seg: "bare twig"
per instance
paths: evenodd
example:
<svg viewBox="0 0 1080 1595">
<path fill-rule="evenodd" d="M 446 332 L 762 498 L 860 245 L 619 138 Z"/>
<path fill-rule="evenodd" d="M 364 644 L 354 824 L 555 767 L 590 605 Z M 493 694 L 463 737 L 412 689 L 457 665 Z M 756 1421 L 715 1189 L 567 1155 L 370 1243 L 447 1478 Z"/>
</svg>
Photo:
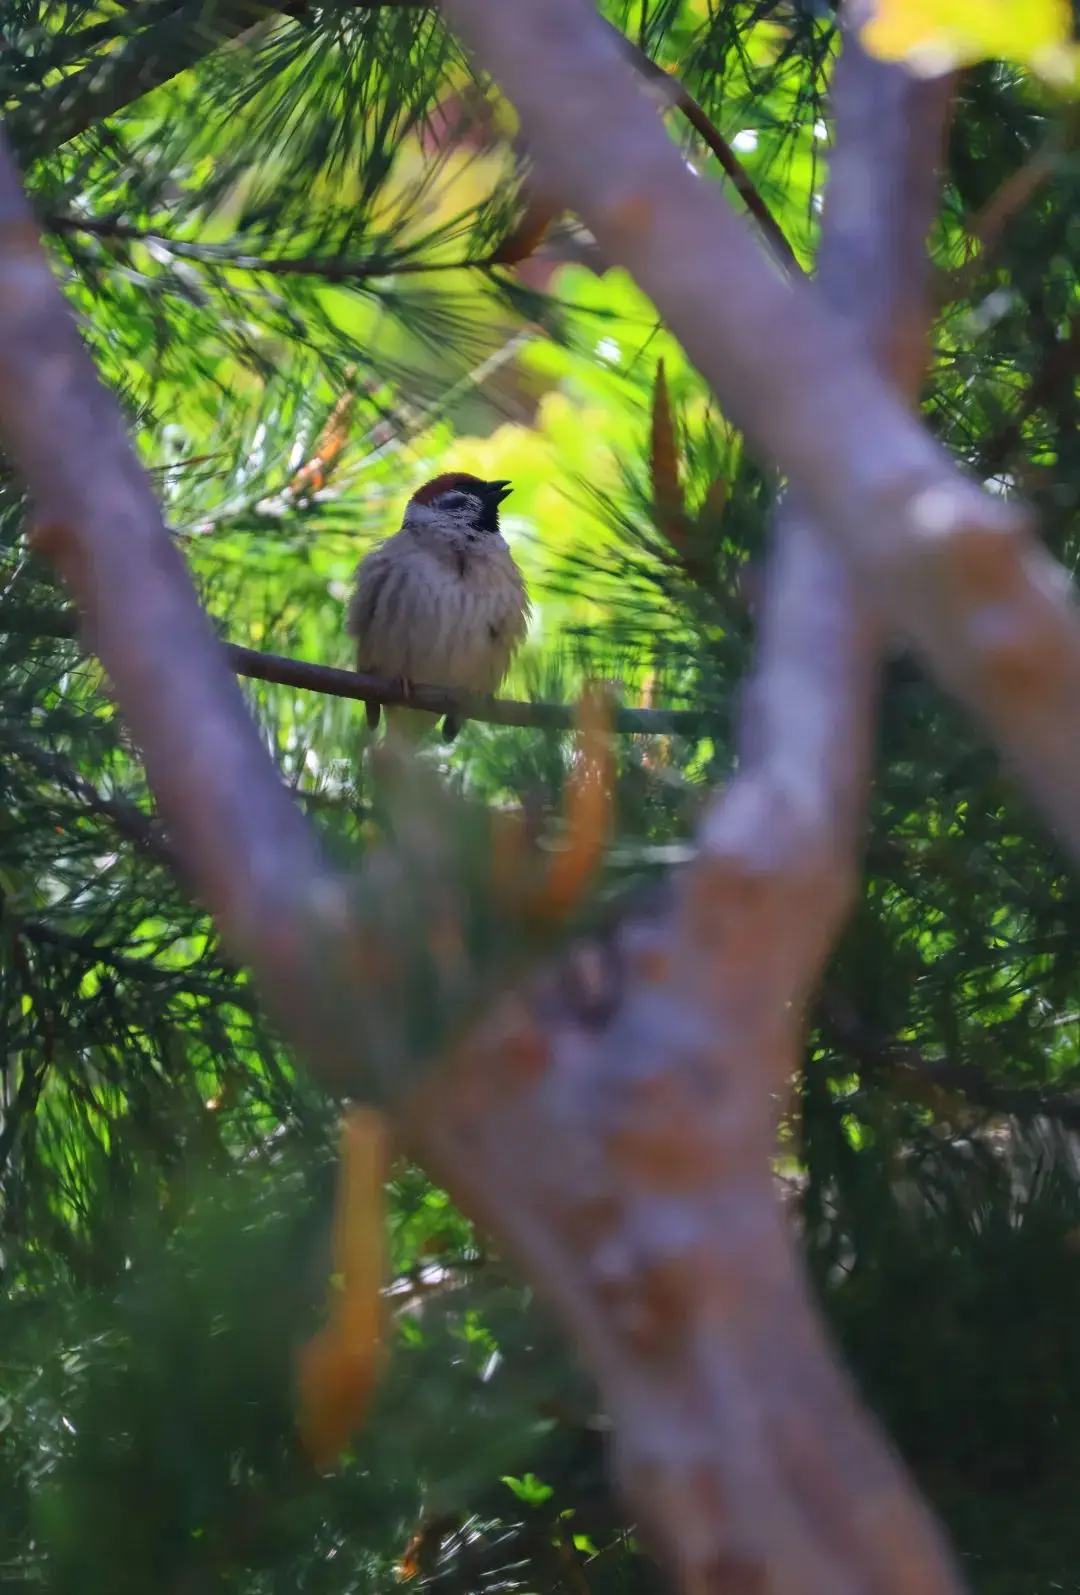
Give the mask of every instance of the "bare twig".
<svg viewBox="0 0 1080 1595">
<path fill-rule="evenodd" d="M 608 26 L 630 62 L 643 77 L 659 88 L 667 105 L 681 112 L 716 158 L 780 262 L 796 276 L 803 276 L 803 271 L 789 241 L 729 143 L 715 126 L 702 107 L 677 77 L 652 60 L 641 48 L 612 24 Z"/>
<path fill-rule="evenodd" d="M 1053 346 L 1014 410 L 982 446 L 978 458 L 978 468 L 985 477 L 993 477 L 1003 470 L 1022 440 L 1024 423 L 1067 383 L 1071 383 L 1080 364 L 1080 317 L 1075 316 L 1071 319 L 1066 337 Z"/>
<path fill-rule="evenodd" d="M 226 656 L 235 675 L 340 698 L 391 706 L 408 705 L 441 716 L 452 713 L 460 720 L 476 720 L 483 723 L 555 731 L 571 730 L 576 723 L 576 706 L 543 700 L 518 701 L 457 692 L 418 683 L 410 685 L 408 700 L 399 681 L 264 652 L 236 644 L 224 644 Z M 701 735 L 710 718 L 708 709 L 662 709 L 651 705 L 640 709 L 619 708 L 612 716 L 611 729 L 624 735 Z M 36 613 L 18 609 L 0 617 L 0 630 L 15 629 L 45 636 L 73 637 L 77 632 L 76 617 L 71 611 L 40 611 Z"/>
<path fill-rule="evenodd" d="M 264 653 L 235 645 L 228 645 L 228 658 L 237 674 L 270 682 L 338 697 L 393 706 L 405 705 L 441 715 L 453 712 L 457 717 L 503 726 L 529 727 L 552 731 L 573 729 L 576 713 L 574 706 L 542 701 L 517 701 L 459 693 L 419 684 L 411 685 L 407 698 L 400 682 Z M 612 729 L 625 734 L 700 734 L 709 718 L 705 710 L 622 709 L 613 714 Z"/>
</svg>

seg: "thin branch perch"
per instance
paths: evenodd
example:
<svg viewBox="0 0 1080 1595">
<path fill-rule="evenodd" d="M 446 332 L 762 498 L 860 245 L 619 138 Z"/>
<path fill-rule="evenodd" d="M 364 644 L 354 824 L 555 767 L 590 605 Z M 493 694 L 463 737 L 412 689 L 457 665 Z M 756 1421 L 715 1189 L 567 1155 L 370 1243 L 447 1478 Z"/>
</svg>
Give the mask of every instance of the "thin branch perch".
<svg viewBox="0 0 1080 1595">
<path fill-rule="evenodd" d="M 459 692 L 413 683 L 407 694 L 399 681 L 269 653 L 236 644 L 225 643 L 226 658 L 237 676 L 355 701 L 394 706 L 410 706 L 441 716 L 452 713 L 458 718 L 507 727 L 533 728 L 546 731 L 569 731 L 576 725 L 577 706 L 542 700 L 512 700 Z M 611 730 L 623 735 L 702 735 L 709 723 L 708 709 L 617 708 L 612 717 Z M 0 631 L 16 629 L 44 636 L 71 637 L 77 634 L 76 616 L 70 611 L 31 613 L 19 607 L 6 616 L 0 611 Z"/>
<path fill-rule="evenodd" d="M 558 731 L 574 729 L 577 712 L 575 706 L 543 701 L 517 701 L 412 684 L 406 694 L 400 682 L 265 653 L 236 645 L 227 645 L 228 658 L 237 675 L 338 697 L 390 706 L 407 706 L 441 715 L 449 713 L 490 724 Z M 613 716 L 611 729 L 624 734 L 701 734 L 709 718 L 706 710 L 620 709 Z"/>
</svg>

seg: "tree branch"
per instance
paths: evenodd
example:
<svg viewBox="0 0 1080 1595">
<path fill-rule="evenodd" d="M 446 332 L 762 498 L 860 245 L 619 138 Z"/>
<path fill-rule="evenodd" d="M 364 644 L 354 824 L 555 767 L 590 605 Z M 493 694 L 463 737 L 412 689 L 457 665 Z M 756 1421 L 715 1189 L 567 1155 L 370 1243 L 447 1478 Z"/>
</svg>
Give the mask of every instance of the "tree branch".
<svg viewBox="0 0 1080 1595">
<path fill-rule="evenodd" d="M 348 699 L 394 706 L 405 705 L 441 715 L 453 712 L 458 717 L 501 726 L 530 727 L 549 731 L 572 730 L 576 722 L 575 706 L 541 701 L 515 701 L 412 684 L 407 695 L 398 681 L 309 663 L 230 644 L 227 649 L 230 664 L 238 675 Z M 623 734 L 702 734 L 709 718 L 706 710 L 620 709 L 613 716 L 612 729 Z"/>
<path fill-rule="evenodd" d="M 391 706 L 410 706 L 441 716 L 451 712 L 460 720 L 474 720 L 488 724 L 554 731 L 573 730 L 577 714 L 576 706 L 540 700 L 514 701 L 413 683 L 407 696 L 399 681 L 318 664 L 227 643 L 223 647 L 235 675 L 336 697 Z M 706 709 L 669 709 L 664 708 L 617 709 L 612 716 L 611 730 L 625 735 L 702 735 L 711 717 Z M 77 632 L 76 616 L 70 611 L 32 613 L 20 608 L 0 616 L 0 630 L 26 631 L 45 636 L 74 637 Z"/>
<path fill-rule="evenodd" d="M 781 264 L 795 276 L 802 277 L 804 273 L 789 241 L 730 145 L 715 126 L 702 107 L 678 78 L 655 62 L 633 41 L 609 22 L 610 29 L 627 58 L 640 75 L 660 90 L 667 105 L 680 111 L 715 156 Z"/>
</svg>

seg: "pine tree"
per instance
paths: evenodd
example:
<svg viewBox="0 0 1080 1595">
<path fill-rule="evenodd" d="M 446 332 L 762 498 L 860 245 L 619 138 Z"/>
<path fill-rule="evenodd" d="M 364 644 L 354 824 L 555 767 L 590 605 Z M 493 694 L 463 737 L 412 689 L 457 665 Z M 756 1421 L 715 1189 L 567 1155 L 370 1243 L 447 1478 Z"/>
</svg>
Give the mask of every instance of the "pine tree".
<svg viewBox="0 0 1080 1595">
<path fill-rule="evenodd" d="M 517 697 L 571 705 L 588 677 L 619 679 L 626 699 L 688 714 L 617 744 L 617 828 L 587 923 L 601 926 L 626 892 L 654 886 L 686 849 L 702 792 L 734 769 L 735 710 L 754 635 L 753 579 L 776 489 L 646 301 L 533 188 L 528 152 L 435 14 L 406 5 L 86 4 L 19 0 L 0 21 L 6 126 L 98 372 L 119 396 L 208 610 L 229 643 L 328 667 L 349 665 L 341 607 L 354 558 L 450 449 L 520 451 L 526 521 L 518 546 L 542 601 L 543 630 L 510 686 Z M 130 742 L 8 480 L 2 498 L 3 990 L 6 1036 L 2 1157 L 6 1414 L 1 1453 L 5 1577 L 57 1589 L 377 1587 L 418 1580 L 442 1591 L 657 1583 L 608 1482 L 604 1413 L 519 1277 L 416 1165 L 396 1164 L 388 1191 L 393 1358 L 372 1410 L 331 1478 L 319 1478 L 297 1441 L 295 1356 L 323 1313 L 331 1261 L 336 1104 L 309 1082 L 188 888 Z M 1067 1582 L 1080 1555 L 1066 1504 L 1080 1390 L 1071 1333 L 1076 1254 L 1074 889 L 1059 859 L 970 724 L 906 656 L 887 667 L 865 892 L 825 977 L 810 1040 L 791 1156 L 810 1272 L 855 1373 L 955 1534 L 980 1589 Z M 1015 76 L 995 67 L 966 76 L 954 115 L 936 261 L 947 272 L 924 413 L 935 434 L 973 471 L 1033 496 L 1050 549 L 1071 569 L 1074 429 L 1071 138 Z M 772 247 L 812 261 L 836 28 L 813 8 L 664 4 L 607 7 L 631 57 L 679 74 L 669 124 L 704 177 L 731 180 Z M 334 855 L 356 868 L 387 818 L 349 700 L 272 683 L 245 686 L 277 764 Z M 452 752 L 427 751 L 443 782 L 490 815 L 524 802 L 552 838 L 575 761 L 571 736 L 471 721 Z M 541 469 L 507 416 L 549 447 Z M 1029 172 L 1014 214 L 1003 184 Z"/>
</svg>

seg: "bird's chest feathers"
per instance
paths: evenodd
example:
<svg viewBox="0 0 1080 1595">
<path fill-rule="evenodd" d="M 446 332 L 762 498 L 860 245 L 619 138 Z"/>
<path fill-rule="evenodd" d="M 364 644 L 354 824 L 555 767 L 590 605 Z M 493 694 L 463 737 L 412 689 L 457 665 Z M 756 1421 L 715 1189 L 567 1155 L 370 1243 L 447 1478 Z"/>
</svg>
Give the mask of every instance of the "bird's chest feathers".
<svg viewBox="0 0 1080 1595">
<path fill-rule="evenodd" d="M 465 624 L 501 614 L 509 608 L 521 607 L 520 579 L 508 551 L 497 545 L 478 545 L 462 539 L 429 552 L 425 577 L 432 582 L 439 602 L 445 604 Z"/>
<path fill-rule="evenodd" d="M 475 584 L 483 581 L 484 570 L 492 564 L 491 551 L 480 548 L 472 539 L 449 539 L 427 550 L 430 559 L 436 563 L 445 578 L 465 584 Z"/>
<path fill-rule="evenodd" d="M 415 679 L 481 691 L 494 690 L 505 671 L 510 656 L 523 631 L 527 603 L 519 573 L 505 544 L 470 544 L 464 539 L 449 541 L 435 550 L 427 549 L 414 563 L 412 571 L 416 623 L 411 627 L 411 672 Z"/>
</svg>

